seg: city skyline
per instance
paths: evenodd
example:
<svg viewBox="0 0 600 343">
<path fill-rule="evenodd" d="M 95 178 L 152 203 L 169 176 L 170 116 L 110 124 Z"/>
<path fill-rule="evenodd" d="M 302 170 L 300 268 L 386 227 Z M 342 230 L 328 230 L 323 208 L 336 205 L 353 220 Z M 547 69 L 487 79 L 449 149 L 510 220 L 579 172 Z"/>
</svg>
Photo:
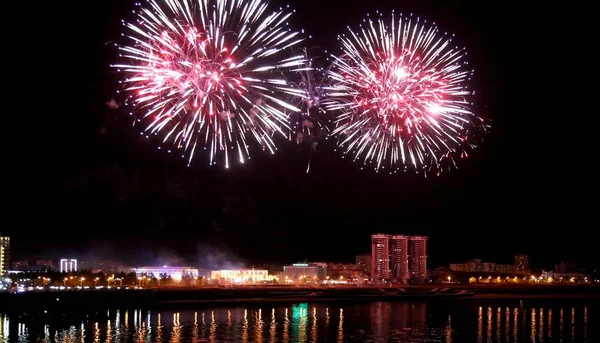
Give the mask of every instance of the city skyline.
<svg viewBox="0 0 600 343">
<path fill-rule="evenodd" d="M 483 262 L 481 258 L 471 256 L 463 260 L 468 262 L 458 263 L 450 257 L 439 264 L 432 266 L 427 262 L 429 251 L 428 244 L 430 237 L 418 235 L 412 236 L 397 234 L 379 234 L 371 234 L 371 253 L 356 253 L 353 259 L 311 260 L 305 259 L 303 263 L 340 264 L 353 265 L 365 274 L 375 279 L 391 279 L 396 280 L 423 279 L 427 277 L 427 273 L 436 269 L 446 269 L 460 271 L 472 270 L 524 273 L 533 269 L 540 270 L 547 270 L 563 265 L 562 269 L 569 268 L 576 268 L 567 266 L 583 265 L 585 269 L 597 269 L 598 265 L 591 263 L 558 258 L 548 264 L 531 266 L 529 254 L 518 253 L 510 256 L 510 264 L 506 257 L 500 262 L 496 260 Z M 172 266 L 191 265 L 203 268 L 239 268 L 269 265 L 275 266 L 296 263 L 297 260 L 281 261 L 266 260 L 259 262 L 249 262 L 239 258 L 233 263 L 225 253 L 219 256 L 204 256 L 205 262 L 198 263 L 183 259 L 170 256 L 166 259 L 138 262 L 117 259 L 95 258 L 90 259 L 72 258 L 64 258 L 64 254 L 59 258 L 53 259 L 41 253 L 33 258 L 11 258 L 10 249 L 10 237 L 1 236 L 0 266 L 4 274 L 9 270 L 48 271 L 57 270 L 61 272 L 67 272 L 80 270 L 99 270 L 105 268 L 109 270 L 138 268 L 149 265 L 162 266 Z M 383 260 L 378 263 L 372 256 L 387 256 Z M 211 261 L 208 265 L 206 261 Z M 386 275 L 381 277 L 376 275 Z"/>
</svg>

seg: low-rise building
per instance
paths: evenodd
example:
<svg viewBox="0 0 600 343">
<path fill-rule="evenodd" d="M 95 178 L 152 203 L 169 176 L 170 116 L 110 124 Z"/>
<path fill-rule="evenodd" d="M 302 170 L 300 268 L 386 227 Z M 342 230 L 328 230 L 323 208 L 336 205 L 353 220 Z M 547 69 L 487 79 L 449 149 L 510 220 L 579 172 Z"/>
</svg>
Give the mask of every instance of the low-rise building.
<svg viewBox="0 0 600 343">
<path fill-rule="evenodd" d="M 322 264 L 296 263 L 296 264 L 285 266 L 283 268 L 283 272 L 281 275 L 281 281 L 286 282 L 300 282 L 304 281 L 311 282 L 318 282 L 326 279 L 327 275 L 327 267 Z"/>
<path fill-rule="evenodd" d="M 181 280 L 185 277 L 198 277 L 198 269 L 193 267 L 185 266 L 143 266 L 145 267 L 134 268 L 133 270 L 138 277 L 147 276 L 145 277 L 160 278 L 171 278 L 175 280 Z"/>
<path fill-rule="evenodd" d="M 268 270 L 260 269 L 237 269 L 233 270 L 219 270 L 211 271 L 211 280 L 242 284 L 247 284 L 267 282 L 272 280 L 275 278 L 269 276 Z"/>
<path fill-rule="evenodd" d="M 511 274 L 515 273 L 515 266 L 508 264 L 500 264 L 488 262 L 484 262 L 480 259 L 473 259 L 466 262 L 467 263 L 450 264 L 450 271 L 473 273 L 488 273 L 507 274 Z"/>
</svg>

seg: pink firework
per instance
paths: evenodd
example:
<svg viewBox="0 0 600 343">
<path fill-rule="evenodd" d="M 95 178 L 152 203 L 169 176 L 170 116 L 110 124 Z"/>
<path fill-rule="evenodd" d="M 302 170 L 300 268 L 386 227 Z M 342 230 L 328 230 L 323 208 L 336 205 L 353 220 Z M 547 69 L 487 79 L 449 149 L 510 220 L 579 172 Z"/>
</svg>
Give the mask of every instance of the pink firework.
<svg viewBox="0 0 600 343">
<path fill-rule="evenodd" d="M 123 82 L 128 101 L 135 106 L 134 114 L 144 126 L 143 135 L 160 135 L 164 143 L 174 147 L 191 161 L 197 149 L 208 150 L 209 164 L 215 164 L 217 154 L 224 156 L 224 167 L 229 167 L 232 156 L 242 163 L 249 158 L 249 141 L 258 142 L 264 149 L 274 152 L 276 148 L 272 135 L 279 134 L 284 137 L 288 127 L 289 112 L 301 112 L 286 98 L 303 97 L 302 91 L 288 85 L 283 72 L 294 72 L 306 64 L 304 55 L 294 53 L 290 48 L 303 41 L 298 32 L 290 30 L 286 22 L 293 12 L 283 10 L 273 11 L 266 0 L 148 0 L 145 5 L 140 5 L 135 22 L 124 23 L 126 44 L 119 47 L 122 63 L 113 66 L 125 75 Z"/>
<path fill-rule="evenodd" d="M 463 155 L 465 138 L 476 127 L 482 127 L 482 121 L 473 113 L 471 99 L 473 92 L 468 89 L 468 82 L 473 72 L 467 65 L 465 49 L 454 46 L 451 37 L 439 32 L 435 25 L 429 25 L 411 17 L 396 16 L 393 11 L 390 20 L 384 20 L 380 13 L 376 19 L 368 18 L 358 32 L 349 29 L 349 34 L 339 37 L 343 53 L 339 56 L 333 56 L 333 64 L 328 73 L 334 85 L 327 87 L 327 96 L 323 104 L 326 109 L 336 114 L 335 127 L 331 134 L 336 137 L 345 154 L 352 153 L 356 161 L 372 165 L 377 170 L 385 168 L 393 172 L 410 168 L 420 171 L 442 170 L 445 165 L 456 165 L 454 159 Z"/>
</svg>

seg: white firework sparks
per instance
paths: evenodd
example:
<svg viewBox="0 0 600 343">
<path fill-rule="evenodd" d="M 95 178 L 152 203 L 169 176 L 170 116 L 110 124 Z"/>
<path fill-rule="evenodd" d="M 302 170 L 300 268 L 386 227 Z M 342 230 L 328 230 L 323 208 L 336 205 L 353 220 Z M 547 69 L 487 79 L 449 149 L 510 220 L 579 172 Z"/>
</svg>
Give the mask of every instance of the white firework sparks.
<svg viewBox="0 0 600 343">
<path fill-rule="evenodd" d="M 338 37 L 343 54 L 333 57 L 333 64 L 328 73 L 334 84 L 327 88 L 327 96 L 323 103 L 324 108 L 335 113 L 335 128 L 331 134 L 336 137 L 345 154 L 352 153 L 356 161 L 371 165 L 377 170 L 387 168 L 392 172 L 409 168 L 425 172 L 436 169 L 440 171 L 445 165 L 456 166 L 455 157 L 464 156 L 464 147 L 475 127 L 481 127 L 483 121 L 472 112 L 471 97 L 474 93 L 468 89 L 468 82 L 473 72 L 468 66 L 465 49 L 457 47 L 449 36 L 440 32 L 435 25 L 429 25 L 411 16 L 396 15 L 392 12 L 391 16 L 386 18 L 378 12 L 377 18 L 367 18 L 357 32 L 350 29 L 348 34 Z"/>
<path fill-rule="evenodd" d="M 209 164 L 216 164 L 216 156 L 222 151 L 225 167 L 230 167 L 230 160 L 234 155 L 242 163 L 249 158 L 249 141 L 254 140 L 273 153 L 276 149 L 273 134 L 285 135 L 284 130 L 289 127 L 287 113 L 301 111 L 288 100 L 289 96 L 305 98 L 302 90 L 290 87 L 282 73 L 302 69 L 306 64 L 305 55 L 293 53 L 291 48 L 304 40 L 299 33 L 288 28 L 287 21 L 293 12 L 283 10 L 273 11 L 266 0 L 149 0 L 136 11 L 136 20 L 131 23 L 124 22 L 126 44 L 119 46 L 121 63 L 113 66 L 126 75 L 122 82 L 130 103 L 136 106 L 133 114 L 141 116 L 135 120 L 145 124 L 144 135 L 161 135 L 163 143 L 172 145 L 181 151 L 190 164 L 196 151 L 201 148 L 209 151 Z"/>
</svg>

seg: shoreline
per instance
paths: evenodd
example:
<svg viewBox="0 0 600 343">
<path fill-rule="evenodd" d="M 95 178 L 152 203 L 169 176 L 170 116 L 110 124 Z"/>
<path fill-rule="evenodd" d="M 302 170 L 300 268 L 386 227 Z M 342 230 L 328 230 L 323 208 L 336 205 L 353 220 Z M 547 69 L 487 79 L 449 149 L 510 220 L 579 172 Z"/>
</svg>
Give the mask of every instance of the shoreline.
<svg viewBox="0 0 600 343">
<path fill-rule="evenodd" d="M 600 299 L 600 285 L 578 285 L 508 286 L 432 285 L 423 286 L 379 287 L 345 287 L 315 288 L 291 287 L 235 287 L 231 288 L 175 289 L 101 290 L 28 292 L 17 294 L 0 293 L 0 311 L 35 311 L 39 310 L 52 311 L 102 309 L 125 307 L 187 307 L 213 305 L 223 306 L 228 305 L 267 303 L 330 302 L 412 301 L 438 301 L 457 300 L 457 301 L 501 299 L 511 300 L 520 299 L 590 299 L 595 301 Z"/>
</svg>

